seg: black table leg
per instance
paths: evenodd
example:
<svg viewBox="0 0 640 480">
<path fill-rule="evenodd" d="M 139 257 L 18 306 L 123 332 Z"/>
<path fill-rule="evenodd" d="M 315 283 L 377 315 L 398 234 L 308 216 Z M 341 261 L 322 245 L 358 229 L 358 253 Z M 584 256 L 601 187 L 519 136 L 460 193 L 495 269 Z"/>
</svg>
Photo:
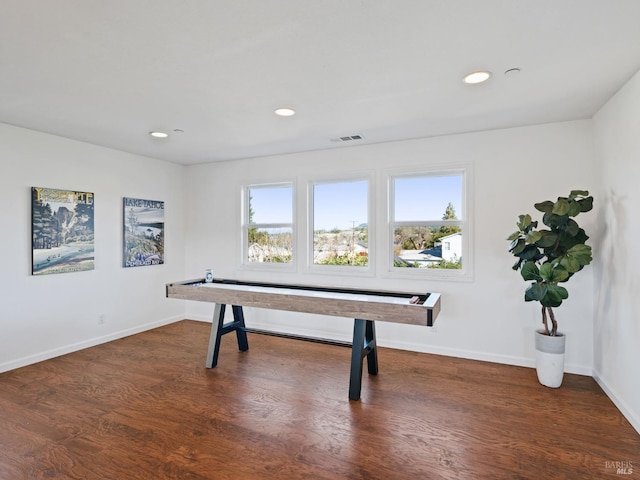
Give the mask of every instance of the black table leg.
<svg viewBox="0 0 640 480">
<path fill-rule="evenodd" d="M 375 326 L 374 321 L 370 321 L 366 321 L 365 336 L 366 343 L 365 347 L 368 351 L 363 353 L 365 353 L 367 357 L 368 373 L 374 375 L 378 373 L 378 364 L 376 343 Z"/>
<path fill-rule="evenodd" d="M 216 303 L 214 311 L 206 362 L 206 368 L 214 368 L 217 364 L 224 319 L 226 305 Z"/>
<path fill-rule="evenodd" d="M 247 338 L 246 329 L 242 306 L 233 305 L 232 308 L 234 320 L 234 328 L 232 328 L 236 331 L 238 346 L 240 351 L 247 351 L 249 347 Z"/>
<path fill-rule="evenodd" d="M 206 368 L 214 368 L 217 364 L 220 347 L 221 338 L 224 334 L 235 331 L 236 333 L 238 345 L 240 351 L 246 351 L 249 349 L 242 306 L 232 305 L 234 321 L 226 324 L 224 322 L 224 317 L 226 308 L 226 304 L 216 304 L 214 311 L 209 344 L 206 361 Z"/>
<path fill-rule="evenodd" d="M 362 376 L 363 360 L 366 355 L 369 374 L 378 374 L 378 366 L 375 333 L 375 326 L 373 321 L 369 320 L 354 319 L 354 330 L 352 346 L 352 352 L 350 373 L 349 396 L 349 400 L 360 400 Z"/>
</svg>

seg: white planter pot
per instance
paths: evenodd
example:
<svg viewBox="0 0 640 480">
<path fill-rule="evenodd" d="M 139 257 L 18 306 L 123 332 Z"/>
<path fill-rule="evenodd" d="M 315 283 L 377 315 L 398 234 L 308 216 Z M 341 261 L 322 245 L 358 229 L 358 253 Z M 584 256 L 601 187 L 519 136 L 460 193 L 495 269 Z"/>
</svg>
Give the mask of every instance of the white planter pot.
<svg viewBox="0 0 640 480">
<path fill-rule="evenodd" d="M 543 335 L 542 331 L 537 331 L 535 335 L 536 355 L 536 369 L 539 382 L 546 387 L 556 388 L 560 387 L 563 378 L 564 370 L 565 338 L 564 334 L 558 334 L 554 336 Z"/>
</svg>

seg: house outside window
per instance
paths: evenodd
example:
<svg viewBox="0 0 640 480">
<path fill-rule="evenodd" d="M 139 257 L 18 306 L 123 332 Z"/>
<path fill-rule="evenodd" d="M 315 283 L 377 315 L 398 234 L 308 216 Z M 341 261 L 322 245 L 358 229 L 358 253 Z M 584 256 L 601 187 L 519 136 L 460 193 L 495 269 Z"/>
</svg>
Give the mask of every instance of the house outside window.
<svg viewBox="0 0 640 480">
<path fill-rule="evenodd" d="M 446 275 L 463 275 L 469 272 L 465 264 L 469 249 L 467 235 L 468 221 L 465 216 L 465 173 L 462 169 L 451 171 L 423 172 L 407 174 L 393 175 L 389 177 L 390 227 L 390 268 L 392 272 L 435 275 L 446 270 Z"/>
<path fill-rule="evenodd" d="M 311 182 L 309 190 L 310 201 L 311 249 L 311 265 L 323 268 L 342 267 L 360 269 L 369 265 L 369 181 L 365 179 L 357 179 L 321 182 Z"/>
</svg>

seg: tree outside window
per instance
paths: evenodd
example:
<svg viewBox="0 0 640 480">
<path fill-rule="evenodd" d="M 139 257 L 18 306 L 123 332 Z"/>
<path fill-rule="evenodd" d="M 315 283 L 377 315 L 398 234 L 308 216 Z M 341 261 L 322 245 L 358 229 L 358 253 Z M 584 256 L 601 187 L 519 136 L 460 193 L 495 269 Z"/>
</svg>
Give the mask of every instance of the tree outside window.
<svg viewBox="0 0 640 480">
<path fill-rule="evenodd" d="M 246 221 L 244 226 L 245 232 L 244 256 L 245 262 L 250 264 L 269 263 L 291 263 L 293 259 L 294 244 L 293 233 L 293 188 L 291 184 L 281 184 L 277 185 L 258 185 L 245 188 L 245 215 Z"/>
<path fill-rule="evenodd" d="M 391 182 L 392 201 L 391 220 L 393 268 L 463 269 L 463 236 L 464 219 L 461 215 L 463 174 L 455 174 L 428 174 L 392 177 Z"/>
</svg>

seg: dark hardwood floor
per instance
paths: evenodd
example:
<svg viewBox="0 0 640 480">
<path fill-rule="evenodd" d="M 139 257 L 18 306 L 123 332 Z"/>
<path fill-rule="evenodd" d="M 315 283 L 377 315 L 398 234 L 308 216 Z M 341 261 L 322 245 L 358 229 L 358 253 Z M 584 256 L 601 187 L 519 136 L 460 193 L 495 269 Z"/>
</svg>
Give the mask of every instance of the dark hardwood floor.
<svg viewBox="0 0 640 480">
<path fill-rule="evenodd" d="M 595 479 L 640 477 L 640 437 L 591 378 L 569 374 L 558 391 L 540 386 L 531 369 L 386 349 L 379 349 L 380 375 L 372 377 L 364 374 L 361 402 L 348 401 L 349 348 L 250 334 L 250 351 L 238 353 L 234 335 L 224 336 L 218 368 L 204 369 L 209 324 L 185 321 L 23 368 L 0 374 L 0 480 L 71 479 L 129 480 L 276 479 Z M 618 465 L 633 468 L 631 476 L 615 473 L 616 462 L 632 462 Z"/>
</svg>

